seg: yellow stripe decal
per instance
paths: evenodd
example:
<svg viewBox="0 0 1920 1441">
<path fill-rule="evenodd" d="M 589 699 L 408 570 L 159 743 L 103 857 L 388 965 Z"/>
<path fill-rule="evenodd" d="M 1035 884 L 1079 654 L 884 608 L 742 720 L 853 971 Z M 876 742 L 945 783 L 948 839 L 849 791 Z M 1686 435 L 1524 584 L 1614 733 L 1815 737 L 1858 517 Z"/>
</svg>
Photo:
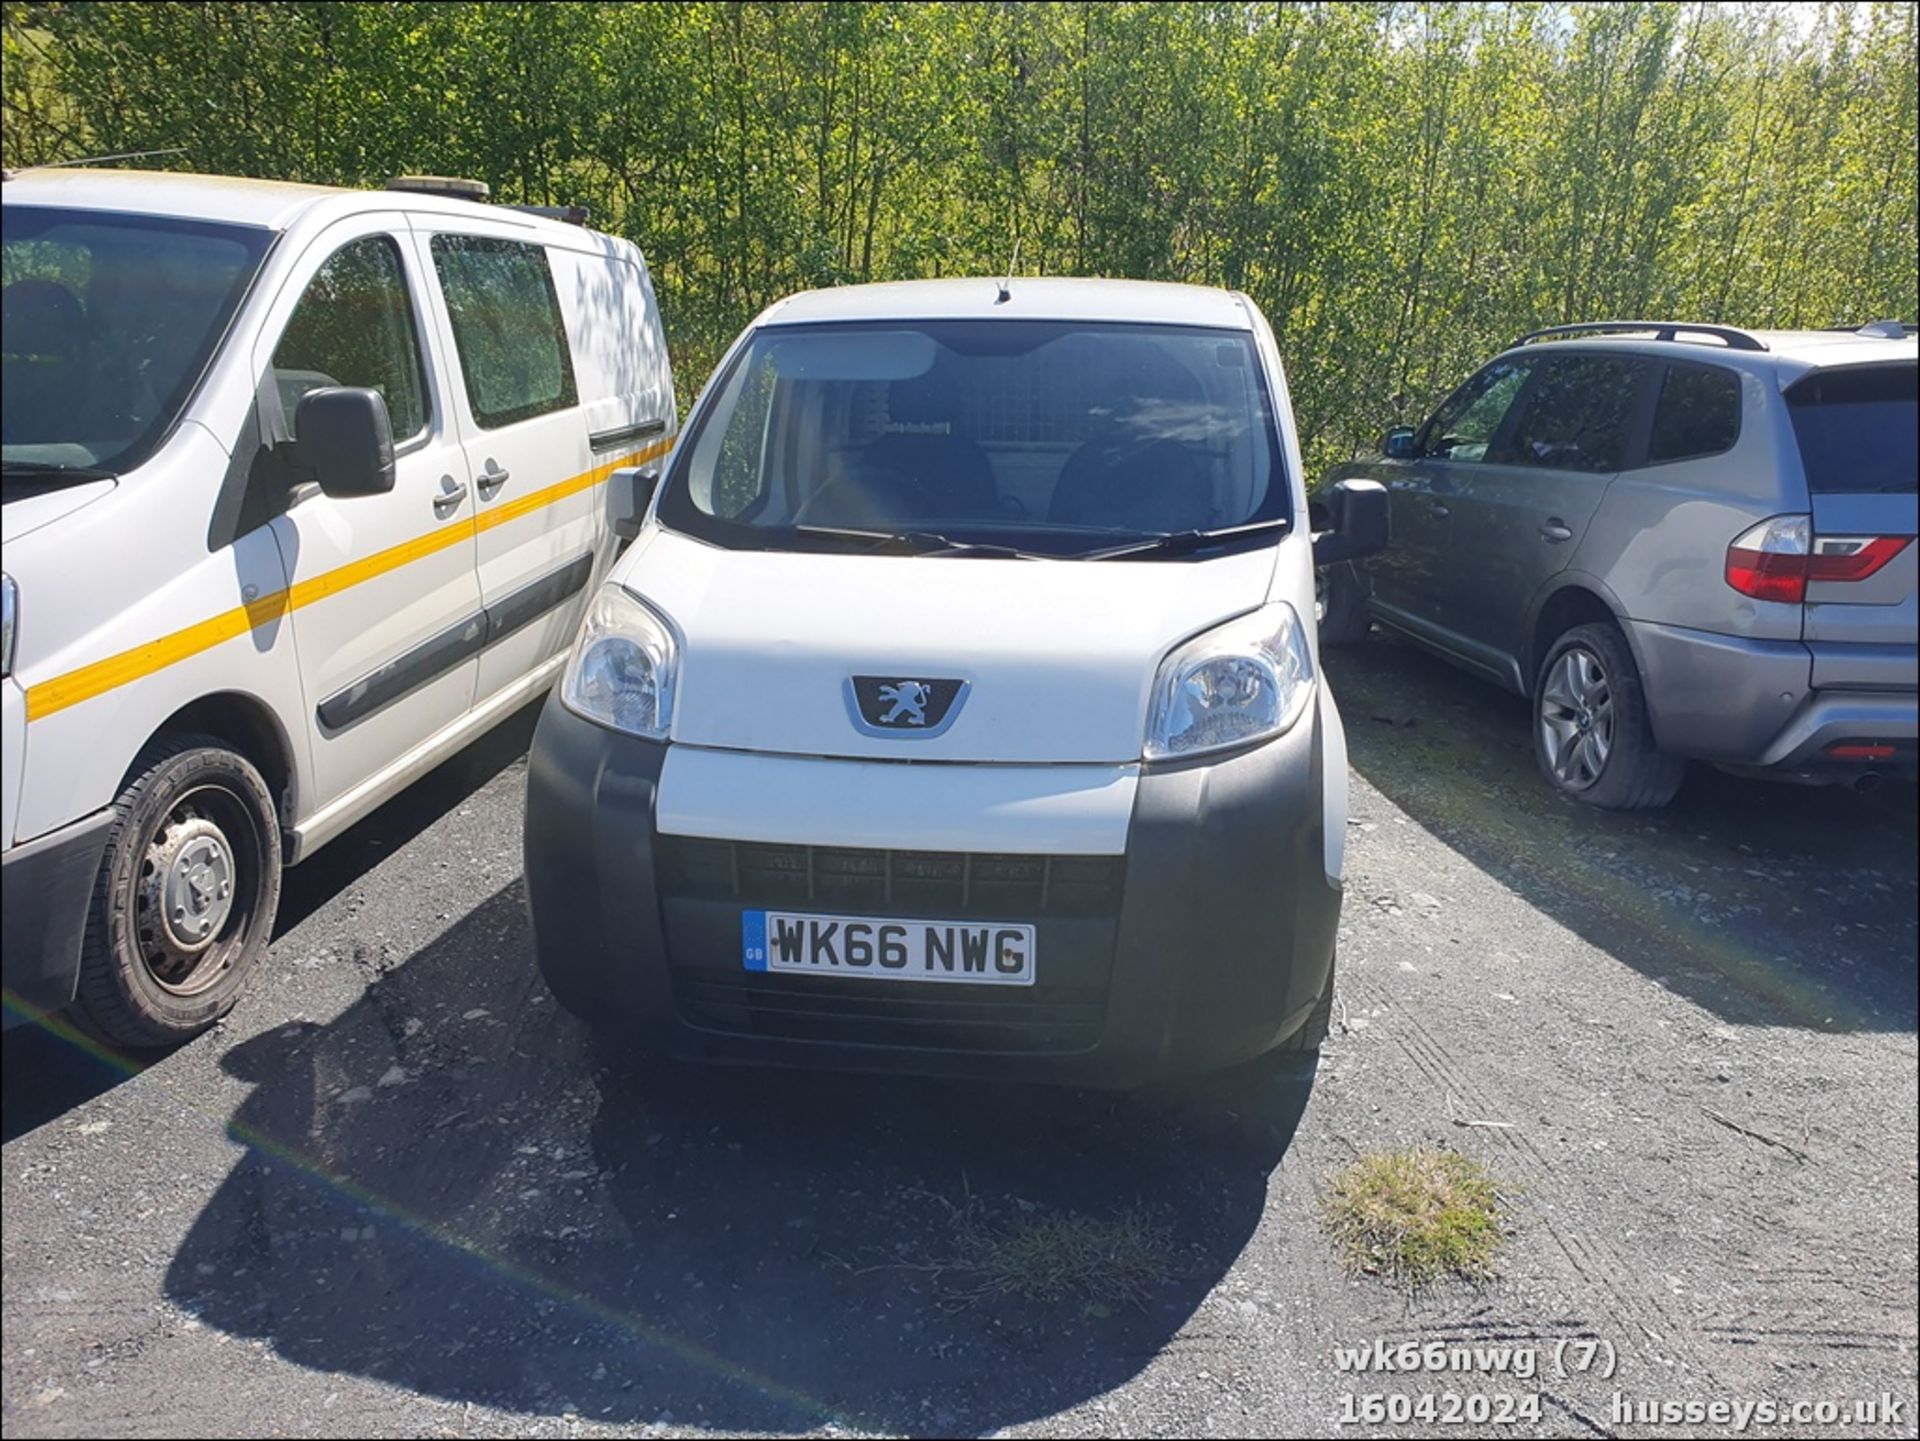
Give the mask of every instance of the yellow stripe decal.
<svg viewBox="0 0 1920 1441">
<path fill-rule="evenodd" d="M 33 686 L 26 695 L 27 720 L 36 720 L 100 695 L 280 619 L 291 612 L 372 579 L 602 483 L 614 470 L 658 457 L 671 449 L 673 437 L 664 437 L 634 452 L 615 458 L 581 474 L 347 564 L 166 635 Z"/>
</svg>

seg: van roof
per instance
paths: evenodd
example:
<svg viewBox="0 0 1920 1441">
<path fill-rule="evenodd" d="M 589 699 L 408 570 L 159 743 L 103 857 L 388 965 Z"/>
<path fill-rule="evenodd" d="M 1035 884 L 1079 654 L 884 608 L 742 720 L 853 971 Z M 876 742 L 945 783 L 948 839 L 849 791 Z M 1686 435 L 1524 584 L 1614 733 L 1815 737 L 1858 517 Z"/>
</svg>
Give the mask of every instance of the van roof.
<svg viewBox="0 0 1920 1441">
<path fill-rule="evenodd" d="M 87 167 L 73 168 L 48 167 L 23 170 L 6 181 L 3 194 L 6 202 L 71 208 L 144 213 L 284 229 L 307 207 L 345 191 L 332 187 L 209 175 Z"/>
<path fill-rule="evenodd" d="M 346 188 L 203 174 L 85 167 L 24 169 L 4 182 L 5 203 L 162 216 L 218 222 L 285 231 L 321 205 L 334 205 L 337 214 L 380 209 L 487 217 L 579 238 L 582 229 L 507 206 L 412 191 Z"/>
<path fill-rule="evenodd" d="M 1117 321 L 1251 329 L 1250 307 L 1243 297 L 1217 288 L 1168 283 L 1086 278 L 1015 277 L 1007 285 L 1010 299 L 1000 302 L 1000 278 L 969 278 L 877 283 L 808 291 L 779 302 L 760 317 L 761 324 L 793 324 L 844 320 L 1021 319 Z"/>
</svg>

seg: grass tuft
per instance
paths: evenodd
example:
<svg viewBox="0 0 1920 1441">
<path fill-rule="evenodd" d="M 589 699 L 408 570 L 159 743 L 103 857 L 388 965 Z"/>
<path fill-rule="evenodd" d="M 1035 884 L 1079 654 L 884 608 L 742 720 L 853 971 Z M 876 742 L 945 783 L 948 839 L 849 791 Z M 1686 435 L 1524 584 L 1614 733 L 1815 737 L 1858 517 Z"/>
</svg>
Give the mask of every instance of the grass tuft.
<svg viewBox="0 0 1920 1441">
<path fill-rule="evenodd" d="M 1100 1305 L 1141 1305 L 1173 1272 L 1172 1246 L 1165 1231 L 1142 1210 L 1134 1207 L 1107 1218 L 1065 1212 L 993 1227 L 974 1214 L 957 1218 L 955 1270 L 961 1293 L 973 1300 L 1009 1295 L 1038 1302 L 1074 1298 Z"/>
<path fill-rule="evenodd" d="M 917 1189 L 909 1194 L 939 1203 L 946 1211 L 950 1238 L 944 1250 L 916 1257 L 895 1255 L 868 1265 L 838 1261 L 855 1274 L 884 1270 L 916 1272 L 929 1277 L 941 1293 L 943 1308 L 958 1311 L 978 1304 L 1017 1299 L 1035 1302 L 1082 1301 L 1087 1315 L 1107 1316 L 1120 1306 L 1144 1307 L 1158 1288 L 1181 1274 L 1181 1256 L 1167 1228 L 1147 1208 L 1136 1206 L 1105 1216 L 1048 1210 L 1024 1201 L 993 1207 L 969 1191 L 960 1203 Z"/>
<path fill-rule="evenodd" d="M 1335 1180 L 1324 1208 L 1323 1224 L 1354 1270 L 1379 1275 L 1411 1291 L 1451 1276 L 1474 1281 L 1491 1279 L 1506 1234 L 1502 1223 L 1505 1209 L 1496 1181 L 1480 1164 L 1456 1153 L 1420 1148 L 1402 1151 L 1374 1153 L 1347 1167 Z"/>
</svg>

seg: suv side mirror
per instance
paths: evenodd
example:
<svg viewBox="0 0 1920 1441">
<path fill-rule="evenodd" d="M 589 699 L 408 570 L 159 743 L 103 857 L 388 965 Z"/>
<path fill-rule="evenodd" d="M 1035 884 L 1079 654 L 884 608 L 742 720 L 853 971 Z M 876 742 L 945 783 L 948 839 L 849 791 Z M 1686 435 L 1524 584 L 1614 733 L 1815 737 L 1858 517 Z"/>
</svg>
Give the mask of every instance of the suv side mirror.
<svg viewBox="0 0 1920 1441">
<path fill-rule="evenodd" d="M 1321 566 L 1354 560 L 1382 551 L 1390 541 L 1390 505 L 1387 490 L 1377 481 L 1355 478 L 1337 482 L 1326 495 L 1326 502 L 1330 528 L 1313 541 L 1315 565 Z"/>
<path fill-rule="evenodd" d="M 1385 432 L 1381 444 L 1381 453 L 1385 458 L 1404 460 L 1416 458 L 1418 452 L 1413 427 L 1393 427 Z"/>
<path fill-rule="evenodd" d="M 607 500 L 609 526 L 614 535 L 623 540 L 631 540 L 637 536 L 647 509 L 660 478 L 658 470 L 650 468 L 624 467 L 612 472 L 608 477 Z"/>
<path fill-rule="evenodd" d="M 299 463 L 312 473 L 324 493 L 337 499 L 391 492 L 395 483 L 395 461 L 388 409 L 382 396 L 372 388 L 328 387 L 308 392 L 299 402 L 295 415 L 296 455 Z"/>
</svg>

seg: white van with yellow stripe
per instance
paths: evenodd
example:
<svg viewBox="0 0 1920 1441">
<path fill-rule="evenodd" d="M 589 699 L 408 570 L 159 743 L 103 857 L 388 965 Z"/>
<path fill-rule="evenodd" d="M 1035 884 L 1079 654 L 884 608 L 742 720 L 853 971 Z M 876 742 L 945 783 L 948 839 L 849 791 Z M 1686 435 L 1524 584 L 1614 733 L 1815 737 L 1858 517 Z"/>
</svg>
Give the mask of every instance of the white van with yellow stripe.
<svg viewBox="0 0 1920 1441">
<path fill-rule="evenodd" d="M 457 183 L 398 182 L 381 193 L 157 173 L 45 169 L 6 178 L 0 304 L 0 455 L 4 460 L 4 952 L 7 1024 L 75 1005 L 96 1030 L 127 1046 L 165 1045 L 199 1031 L 229 1008 L 271 932 L 283 865 L 297 861 L 552 683 L 590 595 L 631 527 L 618 507 L 648 492 L 616 472 L 653 463 L 669 449 L 677 413 L 668 357 L 646 260 L 633 245 L 556 217 L 462 199 Z"/>
</svg>

